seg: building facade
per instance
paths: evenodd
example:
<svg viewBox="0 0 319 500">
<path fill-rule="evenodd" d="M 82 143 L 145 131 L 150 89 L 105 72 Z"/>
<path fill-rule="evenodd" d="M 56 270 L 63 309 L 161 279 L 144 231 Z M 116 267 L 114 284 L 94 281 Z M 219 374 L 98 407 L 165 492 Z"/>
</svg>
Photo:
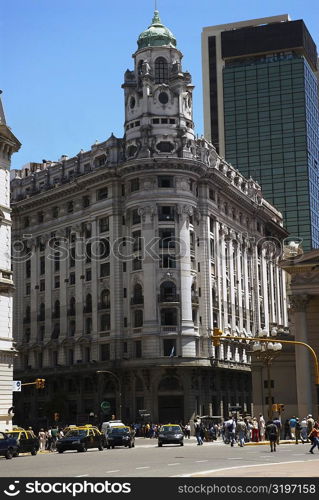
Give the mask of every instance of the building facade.
<svg viewBox="0 0 319 500">
<path fill-rule="evenodd" d="M 253 179 L 248 180 L 218 155 L 213 145 L 194 134 L 191 75 L 181 69 L 182 55 L 171 32 L 163 25 L 156 10 L 152 23 L 139 37 L 137 51 L 133 54 L 134 68 L 126 71 L 124 79 L 125 132 L 123 140 L 113 136 L 70 159 L 64 156 L 57 162 L 34 163 L 16 172 L 11 184 L 13 206 L 16 291 L 15 298 L 15 334 L 21 356 L 15 371 L 24 380 L 41 376 L 47 380 L 44 391 L 25 390 L 16 405 L 18 424 L 27 414 L 31 423 L 50 419 L 56 411 L 65 424 L 87 419 L 91 413 L 102 419 L 108 418 L 99 410 L 102 401 L 110 403 L 110 411 L 129 421 L 137 420 L 140 410 L 145 410 L 155 422 L 190 420 L 195 414 L 228 415 L 229 406 L 238 404 L 248 413 L 252 412 L 249 344 L 245 340 L 261 330 L 287 325 L 285 290 L 283 272 L 277 265 L 279 242 L 286 237 L 281 214 L 263 198 L 259 185 Z M 224 341 L 220 347 L 212 347 L 211 336 L 214 326 L 238 336 L 238 341 Z"/>
<path fill-rule="evenodd" d="M 291 21 L 287 15 L 283 15 L 203 28 L 202 37 L 202 52 L 205 137 L 216 145 L 219 153 L 238 168 L 245 177 L 252 176 L 261 185 L 265 198 L 275 205 L 283 214 L 285 226 L 292 236 L 302 238 L 305 251 L 319 247 L 319 184 L 318 180 L 319 140 L 318 56 L 316 46 L 302 20 Z"/>
<path fill-rule="evenodd" d="M 12 423 L 13 406 L 12 402 L 13 372 L 13 362 L 15 353 L 15 349 L 13 343 L 12 318 L 12 298 L 14 286 L 13 284 L 11 264 L 11 221 L 10 198 L 10 169 L 11 157 L 13 153 L 19 150 L 20 144 L 7 125 L 2 105 L 0 98 L 0 430 L 11 429 Z"/>
</svg>

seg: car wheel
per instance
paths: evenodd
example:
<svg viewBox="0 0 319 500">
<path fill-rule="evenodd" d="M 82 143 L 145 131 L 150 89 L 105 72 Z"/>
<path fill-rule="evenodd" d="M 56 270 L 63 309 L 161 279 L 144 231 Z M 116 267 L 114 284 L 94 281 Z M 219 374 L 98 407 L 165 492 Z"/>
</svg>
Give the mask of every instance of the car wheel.
<svg viewBox="0 0 319 500">
<path fill-rule="evenodd" d="M 112 445 L 112 449 L 116 448 L 114 447 L 116 446 Z"/>
<path fill-rule="evenodd" d="M 181 441 L 180 446 L 184 446 L 184 443 L 182 442 Z"/>
<path fill-rule="evenodd" d="M 86 452 L 87 450 L 86 444 L 85 446 L 83 443 L 81 450 L 81 452 Z"/>
<path fill-rule="evenodd" d="M 12 448 L 8 448 L 8 449 L 5 454 L 5 458 L 8 459 L 12 459 L 14 455 L 14 452 Z"/>
<path fill-rule="evenodd" d="M 59 449 L 58 448 L 58 453 L 62 454 L 64 451 L 65 450 Z"/>
<path fill-rule="evenodd" d="M 159 442 L 158 445 L 158 447 L 162 447 L 162 443 Z"/>
<path fill-rule="evenodd" d="M 18 457 L 20 452 L 18 448 L 13 454 L 13 457 Z"/>
<path fill-rule="evenodd" d="M 33 456 L 37 455 L 38 451 L 36 448 L 33 448 L 31 452 L 32 457 Z"/>
</svg>

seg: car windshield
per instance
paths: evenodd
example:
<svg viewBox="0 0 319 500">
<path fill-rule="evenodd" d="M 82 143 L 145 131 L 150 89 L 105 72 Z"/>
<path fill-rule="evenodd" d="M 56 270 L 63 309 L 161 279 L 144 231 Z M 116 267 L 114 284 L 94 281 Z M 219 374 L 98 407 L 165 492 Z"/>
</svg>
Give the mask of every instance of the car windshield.
<svg viewBox="0 0 319 500">
<path fill-rule="evenodd" d="M 180 426 L 176 425 L 168 426 L 168 425 L 166 426 L 162 426 L 161 431 L 162 432 L 181 432 L 181 430 Z"/>
<path fill-rule="evenodd" d="M 81 437 L 85 436 L 87 431 L 83 430 L 71 430 L 67 432 L 65 437 Z"/>
<path fill-rule="evenodd" d="M 112 436 L 114 434 L 127 434 L 129 431 L 129 429 L 125 427 L 121 428 L 113 428 L 111 431 Z"/>
</svg>

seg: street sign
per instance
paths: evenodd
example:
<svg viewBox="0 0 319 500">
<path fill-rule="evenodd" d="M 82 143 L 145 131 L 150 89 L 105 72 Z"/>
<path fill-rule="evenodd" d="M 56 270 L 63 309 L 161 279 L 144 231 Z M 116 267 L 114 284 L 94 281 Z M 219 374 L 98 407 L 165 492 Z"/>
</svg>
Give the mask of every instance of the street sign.
<svg viewBox="0 0 319 500">
<path fill-rule="evenodd" d="M 13 381 L 13 385 L 12 390 L 14 392 L 21 392 L 21 381 Z"/>
<path fill-rule="evenodd" d="M 110 411 L 111 406 L 110 402 L 106 401 L 103 401 L 100 406 L 102 410 L 102 411 L 107 412 L 109 409 Z"/>
</svg>

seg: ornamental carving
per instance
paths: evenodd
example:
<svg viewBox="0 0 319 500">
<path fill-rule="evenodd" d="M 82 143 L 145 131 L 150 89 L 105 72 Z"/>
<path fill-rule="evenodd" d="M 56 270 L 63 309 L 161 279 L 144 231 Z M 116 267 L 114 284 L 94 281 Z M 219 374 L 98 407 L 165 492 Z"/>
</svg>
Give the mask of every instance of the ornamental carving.
<svg viewBox="0 0 319 500">
<path fill-rule="evenodd" d="M 308 304 L 309 300 L 309 295 L 303 295 L 299 294 L 301 295 L 290 295 L 289 298 L 290 308 L 292 312 L 305 312 L 307 304 Z"/>
<path fill-rule="evenodd" d="M 147 205 L 138 208 L 138 215 L 140 215 L 142 219 L 143 222 L 151 222 L 156 214 L 156 206 L 154 205 Z"/>
</svg>

